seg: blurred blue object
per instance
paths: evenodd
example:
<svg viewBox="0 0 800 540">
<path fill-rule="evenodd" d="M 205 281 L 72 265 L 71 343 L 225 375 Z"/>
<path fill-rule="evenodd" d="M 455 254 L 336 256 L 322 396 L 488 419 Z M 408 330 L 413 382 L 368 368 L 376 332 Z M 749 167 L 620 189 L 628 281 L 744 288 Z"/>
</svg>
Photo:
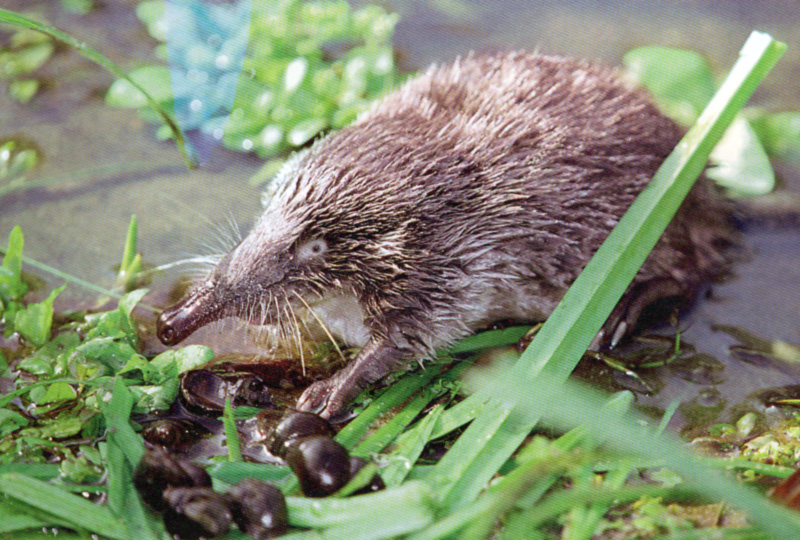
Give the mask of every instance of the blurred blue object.
<svg viewBox="0 0 800 540">
<path fill-rule="evenodd" d="M 181 128 L 187 135 L 188 141 L 201 163 L 207 161 L 207 153 L 221 143 L 228 112 L 232 107 L 236 92 L 238 76 L 241 72 L 249 38 L 251 10 L 251 0 L 233 0 L 225 2 L 216 2 L 209 0 L 166 0 L 164 16 L 167 57 L 174 99 L 173 112 Z M 199 145 L 198 136 L 206 140 L 210 135 L 211 141 L 205 140 Z"/>
</svg>

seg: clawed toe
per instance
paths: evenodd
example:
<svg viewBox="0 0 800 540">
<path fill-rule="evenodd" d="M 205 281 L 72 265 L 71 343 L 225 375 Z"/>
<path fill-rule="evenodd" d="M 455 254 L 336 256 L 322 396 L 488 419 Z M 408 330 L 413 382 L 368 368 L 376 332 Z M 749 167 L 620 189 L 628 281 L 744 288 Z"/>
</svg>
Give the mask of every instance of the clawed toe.
<svg viewBox="0 0 800 540">
<path fill-rule="evenodd" d="M 336 377 L 316 382 L 307 388 L 299 399 L 296 406 L 298 410 L 314 413 L 334 423 L 342 422 L 347 419 L 346 406 L 353 397 L 348 387 L 341 384 Z"/>
<path fill-rule="evenodd" d="M 326 418 L 328 417 L 323 414 L 326 409 L 331 391 L 329 380 L 315 382 L 306 389 L 298 400 L 296 408 L 301 411 L 310 412 L 321 415 Z"/>
<path fill-rule="evenodd" d="M 604 347 L 612 349 L 618 346 L 622 340 L 636 328 L 645 310 L 659 302 L 671 301 L 673 309 L 676 305 L 684 305 L 689 303 L 693 297 L 694 291 L 692 287 L 669 278 L 660 278 L 640 283 L 630 289 L 623 297 L 612 312 L 602 329 L 593 340 L 590 349 L 596 351 Z"/>
</svg>

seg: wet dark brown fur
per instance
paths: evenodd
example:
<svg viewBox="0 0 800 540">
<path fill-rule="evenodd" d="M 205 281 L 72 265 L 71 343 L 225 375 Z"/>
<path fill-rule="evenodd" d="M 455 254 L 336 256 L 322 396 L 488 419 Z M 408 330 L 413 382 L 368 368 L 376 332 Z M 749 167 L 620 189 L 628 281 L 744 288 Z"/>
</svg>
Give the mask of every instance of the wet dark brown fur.
<svg viewBox="0 0 800 540">
<path fill-rule="evenodd" d="M 294 311 L 309 307 L 345 343 L 364 347 L 353 362 L 330 379 L 313 384 L 300 399 L 299 407 L 335 416 L 363 388 L 409 360 L 418 360 L 483 326 L 502 319 L 539 320 L 545 318 L 683 134 L 679 127 L 658 112 L 642 92 L 625 85 L 613 69 L 562 57 L 510 52 L 493 56 L 469 56 L 444 67 L 434 67 L 388 96 L 350 126 L 324 139 L 286 165 L 265 196 L 265 211 L 251 232 L 186 299 L 164 312 L 159 321 L 159 337 L 167 344 L 175 343 L 206 323 L 231 315 L 256 323 L 294 324 Z M 699 286 L 726 270 L 725 248 L 734 236 L 723 204 L 702 178 L 689 196 L 599 336 L 598 342 L 614 341 L 632 329 L 645 305 L 664 297 L 690 297 Z"/>
</svg>

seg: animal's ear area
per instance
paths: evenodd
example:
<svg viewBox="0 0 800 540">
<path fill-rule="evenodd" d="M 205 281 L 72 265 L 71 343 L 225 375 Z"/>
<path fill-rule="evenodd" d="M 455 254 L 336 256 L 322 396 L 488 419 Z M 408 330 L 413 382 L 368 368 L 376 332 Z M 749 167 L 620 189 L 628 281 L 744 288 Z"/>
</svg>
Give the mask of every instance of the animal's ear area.
<svg viewBox="0 0 800 540">
<path fill-rule="evenodd" d="M 296 254 L 298 261 L 303 262 L 319 259 L 324 256 L 328 249 L 328 243 L 322 236 L 301 241 L 296 245 Z"/>
</svg>

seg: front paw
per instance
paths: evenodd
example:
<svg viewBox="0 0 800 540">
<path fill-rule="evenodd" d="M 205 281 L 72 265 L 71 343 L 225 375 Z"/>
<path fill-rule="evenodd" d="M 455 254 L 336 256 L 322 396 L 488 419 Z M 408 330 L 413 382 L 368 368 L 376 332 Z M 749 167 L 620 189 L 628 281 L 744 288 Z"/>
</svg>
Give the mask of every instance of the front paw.
<svg viewBox="0 0 800 540">
<path fill-rule="evenodd" d="M 330 378 L 316 382 L 307 387 L 299 399 L 296 406 L 297 410 L 309 412 L 322 415 L 328 403 L 329 397 L 333 391 Z"/>
<path fill-rule="evenodd" d="M 354 393 L 352 388 L 345 381 L 335 376 L 328 379 L 315 382 L 306 389 L 298 400 L 296 409 L 314 413 L 335 423 L 346 419 L 346 407 L 358 392 L 357 388 Z"/>
</svg>

